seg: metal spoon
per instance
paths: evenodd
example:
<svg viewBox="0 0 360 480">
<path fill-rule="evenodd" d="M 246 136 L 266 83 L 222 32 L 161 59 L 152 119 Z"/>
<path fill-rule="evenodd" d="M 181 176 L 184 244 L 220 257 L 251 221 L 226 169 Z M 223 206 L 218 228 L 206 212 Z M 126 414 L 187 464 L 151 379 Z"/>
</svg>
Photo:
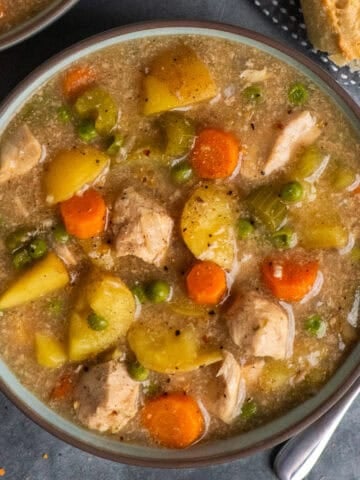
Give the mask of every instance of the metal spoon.
<svg viewBox="0 0 360 480">
<path fill-rule="evenodd" d="M 300 434 L 288 441 L 276 456 L 274 464 L 274 470 L 280 480 L 303 480 L 314 466 L 325 448 L 336 429 L 347 411 L 353 402 L 360 393 L 360 378 L 358 378 L 346 394 L 339 400 L 337 404 L 333 407 L 318 420 Z"/>
</svg>

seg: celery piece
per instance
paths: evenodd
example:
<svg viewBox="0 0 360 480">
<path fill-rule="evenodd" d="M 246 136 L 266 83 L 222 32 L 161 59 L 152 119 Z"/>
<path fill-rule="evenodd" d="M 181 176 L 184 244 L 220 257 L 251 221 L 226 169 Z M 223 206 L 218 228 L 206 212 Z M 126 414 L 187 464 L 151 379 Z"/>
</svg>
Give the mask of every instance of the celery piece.
<svg viewBox="0 0 360 480">
<path fill-rule="evenodd" d="M 356 178 L 356 174 L 354 170 L 346 165 L 341 164 L 337 164 L 334 170 L 331 174 L 330 181 L 332 187 L 337 191 L 342 191 L 346 189 L 351 186 L 355 182 Z"/>
<path fill-rule="evenodd" d="M 305 180 L 311 182 L 318 180 L 326 168 L 330 157 L 322 152 L 316 145 L 311 145 L 303 150 L 301 154 L 296 163 L 291 175 L 294 179 L 301 180 Z"/>
<path fill-rule="evenodd" d="M 102 136 L 108 136 L 115 125 L 117 121 L 118 109 L 112 96 L 105 90 L 99 87 L 92 87 L 84 92 L 76 101 L 74 107 L 75 111 L 80 118 L 85 119 L 95 119 L 95 128 L 98 134 Z"/>
<path fill-rule="evenodd" d="M 255 217 L 268 228 L 273 231 L 277 230 L 284 222 L 287 216 L 287 207 L 280 199 L 278 195 L 271 186 L 262 186 L 249 194 L 247 199 L 249 207 Z"/>
<path fill-rule="evenodd" d="M 166 144 L 164 154 L 168 159 L 176 159 L 184 157 L 189 151 L 194 143 L 195 135 L 195 129 L 193 123 L 182 115 L 176 112 L 168 112 L 163 114 L 160 121 L 166 136 Z"/>
</svg>

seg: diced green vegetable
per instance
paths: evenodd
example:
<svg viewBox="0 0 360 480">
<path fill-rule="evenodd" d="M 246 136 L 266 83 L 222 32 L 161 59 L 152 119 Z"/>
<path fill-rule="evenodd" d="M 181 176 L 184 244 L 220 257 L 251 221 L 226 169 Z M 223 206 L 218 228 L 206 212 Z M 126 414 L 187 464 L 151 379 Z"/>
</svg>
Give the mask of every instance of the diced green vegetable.
<svg viewBox="0 0 360 480">
<path fill-rule="evenodd" d="M 263 95 L 261 87 L 257 85 L 253 85 L 246 87 L 243 91 L 243 95 L 247 101 L 258 102 L 262 100 Z"/>
<path fill-rule="evenodd" d="M 351 186 L 355 182 L 356 178 L 356 173 L 353 169 L 346 165 L 341 164 L 337 164 L 334 170 L 330 174 L 330 182 L 333 189 L 339 192 L 344 190 Z"/>
<path fill-rule="evenodd" d="M 292 178 L 300 180 L 305 180 L 310 181 L 311 177 L 315 177 L 314 180 L 316 180 L 321 176 L 325 169 L 329 160 L 329 156 L 325 154 L 315 145 L 311 145 L 303 150 L 297 161 L 293 170 L 291 173 Z"/>
<path fill-rule="evenodd" d="M 137 361 L 134 361 L 128 365 L 128 370 L 129 374 L 135 381 L 142 382 L 146 380 L 149 376 L 149 370 L 142 365 Z"/>
<path fill-rule="evenodd" d="M 351 260 L 353 260 L 355 262 L 359 262 L 360 260 L 360 245 L 355 245 L 351 251 L 350 254 Z"/>
<path fill-rule="evenodd" d="M 81 122 L 77 129 L 77 131 L 79 138 L 83 141 L 87 143 L 90 143 L 95 140 L 98 136 L 94 123 L 92 120 L 83 120 L 85 121 Z"/>
<path fill-rule="evenodd" d="M 30 243 L 28 247 L 29 254 L 32 259 L 37 259 L 41 258 L 47 253 L 48 249 L 48 248 L 47 244 L 45 240 L 40 238 L 34 238 Z"/>
<path fill-rule="evenodd" d="M 314 220 L 314 224 L 302 229 L 300 237 L 300 243 L 304 248 L 313 249 L 320 249 L 343 248 L 347 244 L 349 236 L 347 229 L 338 223 L 318 223 Z"/>
<path fill-rule="evenodd" d="M 327 328 L 326 322 L 323 320 L 321 316 L 317 314 L 313 314 L 308 318 L 307 319 L 305 323 L 305 329 L 309 335 L 319 338 L 321 338 L 325 336 Z"/>
<path fill-rule="evenodd" d="M 88 315 L 87 320 L 89 326 L 92 330 L 99 331 L 105 330 L 108 326 L 108 321 L 103 317 L 94 313 L 92 313 Z"/>
<path fill-rule="evenodd" d="M 166 138 L 166 142 L 164 154 L 169 159 L 176 159 L 184 157 L 189 151 L 194 143 L 195 135 L 195 128 L 191 120 L 187 119 L 182 114 L 175 112 L 167 112 L 161 116 L 161 124 L 165 132 Z"/>
<path fill-rule="evenodd" d="M 112 138 L 112 142 L 111 143 L 107 149 L 107 154 L 111 156 L 116 156 L 119 152 L 124 143 L 124 137 L 120 132 L 116 132 L 113 136 Z"/>
<path fill-rule="evenodd" d="M 70 237 L 63 224 L 58 224 L 54 229 L 53 233 L 54 239 L 56 242 L 65 244 L 66 243 L 69 241 Z"/>
<path fill-rule="evenodd" d="M 110 94 L 100 87 L 92 87 L 83 93 L 76 101 L 74 107 L 77 114 L 83 119 L 91 119 L 95 120 L 95 128 L 97 133 L 102 136 L 106 136 L 110 135 L 111 131 L 116 124 L 117 120 L 118 110 L 114 100 Z"/>
<path fill-rule="evenodd" d="M 237 235 L 239 239 L 245 239 L 249 237 L 254 231 L 254 226 L 250 219 L 240 218 L 237 223 L 236 227 Z"/>
<path fill-rule="evenodd" d="M 44 334 L 36 333 L 35 338 L 35 346 L 36 356 L 38 364 L 44 367 L 49 368 L 58 368 L 62 366 L 67 360 L 67 356 L 64 348 L 62 344 L 55 338 Z"/>
<path fill-rule="evenodd" d="M 178 164 L 172 167 L 171 172 L 171 178 L 175 184 L 183 184 L 187 182 L 192 179 L 193 175 L 193 170 L 189 163 L 185 161 Z"/>
<path fill-rule="evenodd" d="M 171 287 L 166 281 L 156 280 L 146 285 L 145 292 L 147 298 L 152 302 L 158 304 L 166 301 L 169 299 L 171 292 Z"/>
<path fill-rule="evenodd" d="M 70 122 L 72 118 L 72 114 L 70 108 L 67 106 L 63 105 L 59 107 L 57 112 L 58 118 L 62 123 L 68 123 Z"/>
<path fill-rule="evenodd" d="M 136 284 L 131 290 L 134 296 L 136 297 L 140 304 L 145 304 L 148 299 L 146 294 L 145 289 L 141 284 Z"/>
<path fill-rule="evenodd" d="M 8 249 L 10 253 L 14 253 L 15 252 L 26 245 L 31 239 L 33 235 L 33 232 L 29 230 L 21 228 L 13 232 L 8 235 L 5 241 L 6 248 Z"/>
<path fill-rule="evenodd" d="M 275 247 L 279 249 L 287 249 L 292 248 L 296 245 L 297 241 L 297 236 L 296 234 L 291 227 L 284 227 L 272 234 L 272 242 Z"/>
<path fill-rule="evenodd" d="M 32 258 L 27 248 L 23 248 L 15 253 L 14 254 L 12 258 L 12 262 L 15 268 L 15 269 L 20 270 L 27 266 L 28 265 L 32 262 Z"/>
<path fill-rule="evenodd" d="M 268 228 L 273 231 L 279 228 L 284 222 L 287 216 L 287 208 L 272 187 L 268 186 L 263 186 L 250 193 L 247 200 L 250 209 L 256 218 Z"/>
<path fill-rule="evenodd" d="M 281 199 L 287 203 L 292 203 L 300 201 L 303 197 L 304 193 L 304 191 L 303 187 L 300 182 L 296 181 L 295 181 L 285 184 L 282 188 L 280 194 Z"/>
<path fill-rule="evenodd" d="M 248 400 L 243 404 L 241 411 L 241 418 L 245 420 L 247 420 L 256 415 L 257 411 L 257 405 L 254 400 L 250 400 L 252 399 Z"/>
<path fill-rule="evenodd" d="M 309 94 L 308 90 L 306 86 L 300 82 L 297 82 L 292 85 L 288 91 L 288 99 L 291 104 L 297 106 L 303 105 L 308 100 Z"/>
</svg>

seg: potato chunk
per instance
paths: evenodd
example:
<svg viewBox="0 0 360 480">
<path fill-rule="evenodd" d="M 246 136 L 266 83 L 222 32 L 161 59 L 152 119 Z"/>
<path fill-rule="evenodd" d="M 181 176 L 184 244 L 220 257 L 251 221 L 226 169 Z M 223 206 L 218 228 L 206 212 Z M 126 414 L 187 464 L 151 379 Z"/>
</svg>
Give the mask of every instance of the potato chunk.
<svg viewBox="0 0 360 480">
<path fill-rule="evenodd" d="M 173 49 L 167 50 L 154 59 L 149 68 L 149 73 L 143 78 L 144 102 L 143 111 L 145 115 L 150 115 L 195 103 L 212 98 L 217 94 L 217 89 L 215 84 L 206 65 L 198 57 L 194 51 L 188 47 L 181 45 Z"/>
<path fill-rule="evenodd" d="M 85 146 L 80 148 L 76 148 L 59 152 L 47 167 L 44 178 L 46 199 L 49 204 L 54 204 L 69 199 L 83 188 L 92 184 L 100 177 L 104 174 L 109 166 L 110 160 L 107 155 L 93 147 L 89 146 Z"/>
<path fill-rule="evenodd" d="M 133 295 L 123 282 L 117 277 L 106 274 L 98 274 L 95 279 L 91 279 L 85 288 L 75 307 L 70 319 L 69 336 L 69 359 L 72 361 L 82 361 L 103 351 L 115 344 L 115 342 L 125 335 L 130 325 L 134 319 L 135 311 L 135 301 Z M 87 321 L 88 315 L 93 312 L 107 320 L 108 324 L 107 328 L 101 331 L 96 331 L 90 328 Z"/>
<path fill-rule="evenodd" d="M 40 365 L 47 368 L 58 368 L 64 364 L 67 360 L 67 356 L 64 348 L 62 344 L 54 337 L 39 333 L 36 333 L 35 338 L 35 347 L 37 362 Z"/>
<path fill-rule="evenodd" d="M 236 246 L 234 227 L 235 221 L 235 206 L 234 202 L 224 189 L 214 185 L 206 185 L 198 188 L 194 191 L 186 203 L 182 213 L 181 222 L 181 230 L 183 239 L 187 246 L 197 259 L 213 261 L 223 268 L 230 270 L 235 260 Z"/>
<path fill-rule="evenodd" d="M 62 288 L 69 283 L 69 275 L 63 263 L 54 253 L 50 252 L 47 256 L 36 263 L 14 282 L 0 297 L 0 309 L 5 309 L 17 306 L 42 297 L 58 289 Z"/>
<path fill-rule="evenodd" d="M 208 365 L 222 360 L 222 354 L 220 350 L 212 349 L 212 350 L 202 347 L 198 336 L 193 325 L 189 324 L 183 327 L 175 328 L 171 328 L 167 325 L 160 322 L 153 321 L 144 323 L 138 322 L 134 323 L 130 329 L 128 335 L 128 341 L 130 346 L 140 363 L 147 368 L 162 373 L 174 373 L 194 370 L 202 365 Z"/>
</svg>

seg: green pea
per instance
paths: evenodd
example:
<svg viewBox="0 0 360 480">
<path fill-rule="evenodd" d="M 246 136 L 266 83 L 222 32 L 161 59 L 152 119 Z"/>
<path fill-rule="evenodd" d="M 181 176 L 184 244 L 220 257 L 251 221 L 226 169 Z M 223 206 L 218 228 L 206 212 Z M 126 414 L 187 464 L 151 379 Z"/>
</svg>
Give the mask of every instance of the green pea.
<svg viewBox="0 0 360 480">
<path fill-rule="evenodd" d="M 136 381 L 141 382 L 146 381 L 149 376 L 149 370 L 142 365 L 137 361 L 133 362 L 128 365 L 128 372 L 131 377 Z"/>
<path fill-rule="evenodd" d="M 288 98 L 289 102 L 293 105 L 298 106 L 302 105 L 307 101 L 309 94 L 308 90 L 305 85 L 300 82 L 297 82 L 292 85 L 291 86 L 288 91 Z"/>
<path fill-rule="evenodd" d="M 272 237 L 272 242 L 275 247 L 279 249 L 286 249 L 294 247 L 297 241 L 297 237 L 294 231 L 289 227 L 285 227 L 273 233 L 271 239 Z"/>
<path fill-rule="evenodd" d="M 12 258 L 12 262 L 14 266 L 17 270 L 20 270 L 32 262 L 32 259 L 27 249 L 23 248 L 15 253 Z"/>
<path fill-rule="evenodd" d="M 40 238 L 34 238 L 29 245 L 28 250 L 30 255 L 32 259 L 38 259 L 42 257 L 47 253 L 48 249 L 46 241 Z"/>
<path fill-rule="evenodd" d="M 297 181 L 293 181 L 286 184 L 282 187 L 280 194 L 281 199 L 285 202 L 290 203 L 297 202 L 301 200 L 303 198 L 304 194 L 304 189 L 301 183 Z"/>
<path fill-rule="evenodd" d="M 111 156 L 114 156 L 118 154 L 124 142 L 124 136 L 120 133 L 115 133 L 115 135 L 114 135 L 111 143 L 107 149 L 107 153 Z"/>
<path fill-rule="evenodd" d="M 27 243 L 29 242 L 33 234 L 32 232 L 26 229 L 20 229 L 16 231 L 15 231 L 8 235 L 8 236 L 5 241 L 5 244 L 10 253 L 13 253 L 21 248 Z"/>
<path fill-rule="evenodd" d="M 257 404 L 252 400 L 248 400 L 243 404 L 241 412 L 241 418 L 245 420 L 246 420 L 254 416 L 257 412 Z"/>
<path fill-rule="evenodd" d="M 89 314 L 87 318 L 87 322 L 89 326 L 92 330 L 99 331 L 105 330 L 108 326 L 108 320 L 101 316 L 93 312 L 94 313 Z"/>
<path fill-rule="evenodd" d="M 321 338 L 325 336 L 327 328 L 326 322 L 323 320 L 321 316 L 317 314 L 314 314 L 307 318 L 307 319 L 305 323 L 305 329 L 309 335 L 310 335 L 317 338 Z"/>
<path fill-rule="evenodd" d="M 146 293 L 144 288 L 142 285 L 138 284 L 137 284 L 131 290 L 134 296 L 136 297 L 140 304 L 142 304 L 146 303 L 147 299 Z"/>
<path fill-rule="evenodd" d="M 72 114 L 70 108 L 64 105 L 59 107 L 57 112 L 58 116 L 58 118 L 62 123 L 66 123 L 70 122 L 72 118 Z"/>
<path fill-rule="evenodd" d="M 54 239 L 56 242 L 61 243 L 67 243 L 70 238 L 70 236 L 63 225 L 62 224 L 58 224 L 54 229 L 53 233 Z"/>
<path fill-rule="evenodd" d="M 93 122 L 89 120 L 85 120 L 78 126 L 77 131 L 79 138 L 84 141 L 84 142 L 89 143 L 96 139 L 98 135 L 96 131 L 95 126 Z"/>
<path fill-rule="evenodd" d="M 247 87 L 243 90 L 243 94 L 246 100 L 248 101 L 259 102 L 262 98 L 263 95 L 260 86 L 256 85 L 252 85 Z"/>
<path fill-rule="evenodd" d="M 192 168 L 188 162 L 183 162 L 176 164 L 171 170 L 171 178 L 174 183 L 179 184 L 183 184 L 189 181 L 193 176 L 193 172 Z"/>
<path fill-rule="evenodd" d="M 246 239 L 247 238 L 254 232 L 254 228 L 253 224 L 250 219 L 240 218 L 237 223 L 237 232 L 238 238 L 242 239 Z"/>
<path fill-rule="evenodd" d="M 170 286 L 166 281 L 157 280 L 152 282 L 147 285 L 145 290 L 147 298 L 152 302 L 158 304 L 156 303 L 161 303 L 167 301 L 170 296 L 171 290 Z"/>
</svg>

